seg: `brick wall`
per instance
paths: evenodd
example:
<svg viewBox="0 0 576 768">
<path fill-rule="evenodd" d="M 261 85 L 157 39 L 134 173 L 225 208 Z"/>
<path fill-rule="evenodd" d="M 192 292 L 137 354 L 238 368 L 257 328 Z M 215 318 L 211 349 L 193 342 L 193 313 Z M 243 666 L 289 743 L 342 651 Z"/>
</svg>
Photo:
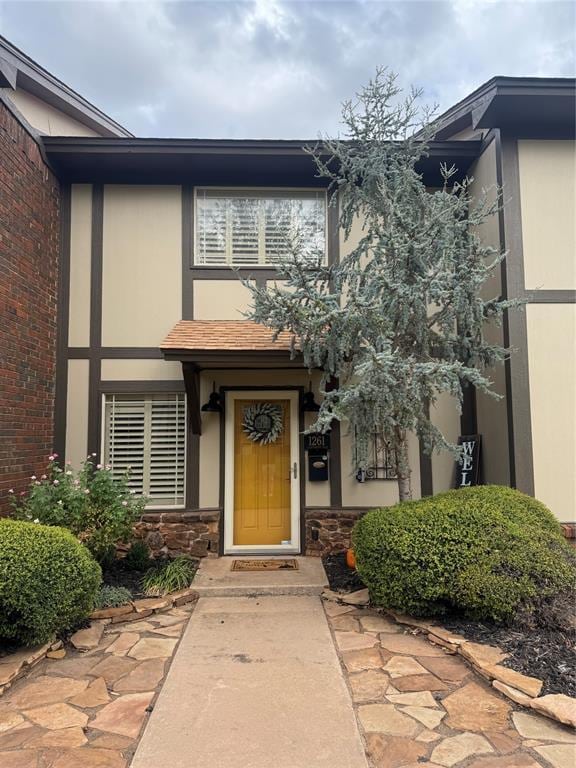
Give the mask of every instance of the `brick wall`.
<svg viewBox="0 0 576 768">
<path fill-rule="evenodd" d="M 45 165 L 36 142 L 0 99 L 0 513 L 8 512 L 8 490 L 13 487 L 16 493 L 26 487 L 31 474 L 45 466 L 48 454 L 52 451 L 56 338 L 56 316 L 59 231 L 59 189 L 57 180 Z"/>
</svg>

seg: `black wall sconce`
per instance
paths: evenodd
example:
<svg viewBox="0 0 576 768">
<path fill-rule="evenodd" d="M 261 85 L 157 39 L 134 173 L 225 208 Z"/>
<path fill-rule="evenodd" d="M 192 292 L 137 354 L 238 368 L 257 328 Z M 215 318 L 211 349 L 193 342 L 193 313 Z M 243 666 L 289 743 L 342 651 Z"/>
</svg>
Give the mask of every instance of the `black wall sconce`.
<svg viewBox="0 0 576 768">
<path fill-rule="evenodd" d="M 208 402 L 201 406 L 201 412 L 218 413 L 222 413 L 223 409 L 220 394 L 216 390 L 215 386 L 215 382 L 213 382 L 213 388 L 212 392 L 209 396 Z"/>
<path fill-rule="evenodd" d="M 301 410 L 303 413 L 310 412 L 317 412 L 320 410 L 320 406 L 315 402 L 314 395 L 312 391 L 311 382 L 309 384 L 309 391 L 305 393 L 304 392 Z"/>
</svg>

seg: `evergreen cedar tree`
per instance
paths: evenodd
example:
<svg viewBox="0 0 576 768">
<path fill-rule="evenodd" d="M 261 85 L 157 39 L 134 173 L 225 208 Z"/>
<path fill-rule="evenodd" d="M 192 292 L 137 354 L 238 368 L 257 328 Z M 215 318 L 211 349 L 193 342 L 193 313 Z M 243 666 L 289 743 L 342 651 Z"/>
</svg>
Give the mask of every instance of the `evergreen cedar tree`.
<svg viewBox="0 0 576 768">
<path fill-rule="evenodd" d="M 414 89 L 404 97 L 394 74 L 382 69 L 342 110 L 345 139 L 326 138 L 309 151 L 315 161 L 319 178 L 327 179 L 329 205 L 338 206 L 340 226 L 347 240 L 355 223 L 362 222 L 360 240 L 350 239 L 351 250 L 337 263 L 326 265 L 324 249 L 311 244 L 304 225 L 283 227 L 286 234 L 277 266 L 281 283 L 260 287 L 246 280 L 253 301 L 247 317 L 276 331 L 291 331 L 307 368 L 322 370 L 322 405 L 310 431 L 328 431 L 333 420 L 346 421 L 355 438 L 354 471 L 367 469 L 371 436 L 379 432 L 386 441 L 396 466 L 400 501 L 411 498 L 411 473 L 407 437 L 411 431 L 420 438 L 427 453 L 444 448 L 459 456 L 459 451 L 429 419 L 430 407 L 445 392 L 462 404 L 464 386 L 492 394 L 488 370 L 504 360 L 509 351 L 488 341 L 484 332 L 488 323 L 500 323 L 505 310 L 519 303 L 490 296 L 489 280 L 506 254 L 480 240 L 481 226 L 502 208 L 502 190 L 492 187 L 473 199 L 470 187 L 472 179 L 455 182 L 455 167 L 440 166 L 443 188 L 428 190 L 416 168 L 434 135 L 433 111 L 420 106 L 421 92 Z"/>
</svg>

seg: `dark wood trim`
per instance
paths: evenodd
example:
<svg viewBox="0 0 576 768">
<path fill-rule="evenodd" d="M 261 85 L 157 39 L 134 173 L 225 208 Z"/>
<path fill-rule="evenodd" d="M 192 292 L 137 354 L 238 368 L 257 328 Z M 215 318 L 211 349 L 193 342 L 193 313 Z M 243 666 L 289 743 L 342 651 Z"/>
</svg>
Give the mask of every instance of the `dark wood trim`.
<svg viewBox="0 0 576 768">
<path fill-rule="evenodd" d="M 240 278 L 248 279 L 253 278 L 256 282 L 264 280 L 269 280 L 278 279 L 278 270 L 265 266 L 258 266 L 235 268 L 227 266 L 220 266 L 208 267 L 199 265 L 197 266 L 193 265 L 188 269 L 192 276 L 193 280 L 237 280 Z"/>
<path fill-rule="evenodd" d="M 330 507 L 342 507 L 342 480 L 341 457 L 341 428 L 339 420 L 333 420 L 331 428 L 331 448 L 329 456 L 329 473 L 330 495 Z"/>
<path fill-rule="evenodd" d="M 422 440 L 418 439 L 419 451 L 420 490 L 420 494 L 422 498 L 433 495 L 434 491 L 433 484 L 433 478 L 432 457 L 424 451 Z M 426 401 L 425 407 L 427 414 L 429 420 L 430 418 L 430 405 L 429 401 Z"/>
<path fill-rule="evenodd" d="M 472 384 L 464 382 L 463 387 L 462 411 L 460 417 L 460 430 L 462 435 L 470 435 L 477 434 L 477 412 L 476 389 Z"/>
<path fill-rule="evenodd" d="M 103 218 L 104 210 L 103 185 L 93 185 L 92 193 L 91 269 L 90 304 L 90 347 L 88 409 L 88 454 L 96 454 L 96 458 L 99 462 L 101 446 L 101 399 L 99 395 L 99 390 L 101 378 L 101 359 L 99 355 L 91 353 L 101 349 L 102 333 L 102 283 L 103 261 Z"/>
<path fill-rule="evenodd" d="M 164 359 L 160 349 L 156 347 L 148 348 L 150 347 L 102 347 L 99 349 L 92 349 L 89 347 L 69 347 L 67 351 L 68 359 L 89 359 L 92 357 L 99 357 L 102 359 Z"/>
<path fill-rule="evenodd" d="M 98 394 L 125 394 L 129 393 L 140 394 L 173 393 L 181 393 L 185 392 L 184 382 L 177 380 L 144 380 L 140 381 L 111 380 L 109 381 L 100 381 L 98 388 Z"/>
<path fill-rule="evenodd" d="M 541 304 L 569 304 L 576 303 L 576 290 L 568 289 L 543 289 L 539 290 L 533 289 L 524 291 L 524 297 L 528 303 Z"/>
<path fill-rule="evenodd" d="M 188 417 L 191 434 L 197 435 L 201 435 L 200 391 L 199 372 L 198 368 L 190 363 L 183 363 L 182 366 L 184 385 L 187 396 L 188 412 Z"/>
<path fill-rule="evenodd" d="M 199 498 L 200 466 L 199 458 L 200 456 L 200 434 L 193 434 L 189 428 L 187 433 L 186 456 L 186 509 L 195 510 L 199 507 Z"/>
<path fill-rule="evenodd" d="M 534 495 L 534 481 L 529 380 L 528 344 L 526 312 L 519 310 L 506 311 L 503 321 L 504 345 L 513 349 L 505 364 L 506 392 L 510 463 L 510 485 L 530 495 Z M 502 245 L 508 254 L 502 265 L 502 294 L 504 298 L 523 297 L 525 288 L 524 275 L 518 148 L 516 139 L 500 136 L 496 137 L 497 183 L 503 186 L 506 203 L 503 210 L 501 224 Z"/>
<path fill-rule="evenodd" d="M 182 308 L 181 315 L 183 320 L 192 320 L 194 317 L 193 300 L 194 302 L 193 287 L 194 276 L 191 270 L 193 262 L 193 235 L 194 197 L 193 186 L 188 184 L 182 186 L 181 190 L 182 202 Z"/>
<path fill-rule="evenodd" d="M 69 185 L 63 184 L 60 188 L 60 238 L 57 307 L 57 331 L 55 373 L 54 431 L 53 448 L 60 457 L 65 457 L 66 443 L 68 370 L 68 361 L 66 353 L 68 345 L 70 285 L 70 251 L 71 229 L 71 189 Z"/>
</svg>

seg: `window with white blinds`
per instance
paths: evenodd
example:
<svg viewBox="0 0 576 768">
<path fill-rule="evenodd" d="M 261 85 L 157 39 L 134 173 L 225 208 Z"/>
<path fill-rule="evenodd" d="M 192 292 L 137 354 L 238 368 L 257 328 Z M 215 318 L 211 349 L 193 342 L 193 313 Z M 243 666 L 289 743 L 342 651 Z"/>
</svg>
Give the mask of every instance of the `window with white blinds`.
<svg viewBox="0 0 576 768">
<path fill-rule="evenodd" d="M 196 225 L 195 264 L 210 266 L 228 265 L 233 266 L 255 266 L 275 263 L 286 253 L 290 242 L 297 242 L 304 255 L 326 254 L 326 195 L 324 191 L 305 191 L 299 192 L 205 189 L 196 189 Z"/>
<path fill-rule="evenodd" d="M 134 395 L 107 395 L 105 402 L 105 434 L 104 449 L 105 463 L 110 466 L 113 475 L 120 477 L 130 468 L 130 488 L 137 494 L 149 497 L 149 506 L 180 506 L 184 504 L 185 491 L 186 406 L 184 393 L 168 394 Z"/>
</svg>

